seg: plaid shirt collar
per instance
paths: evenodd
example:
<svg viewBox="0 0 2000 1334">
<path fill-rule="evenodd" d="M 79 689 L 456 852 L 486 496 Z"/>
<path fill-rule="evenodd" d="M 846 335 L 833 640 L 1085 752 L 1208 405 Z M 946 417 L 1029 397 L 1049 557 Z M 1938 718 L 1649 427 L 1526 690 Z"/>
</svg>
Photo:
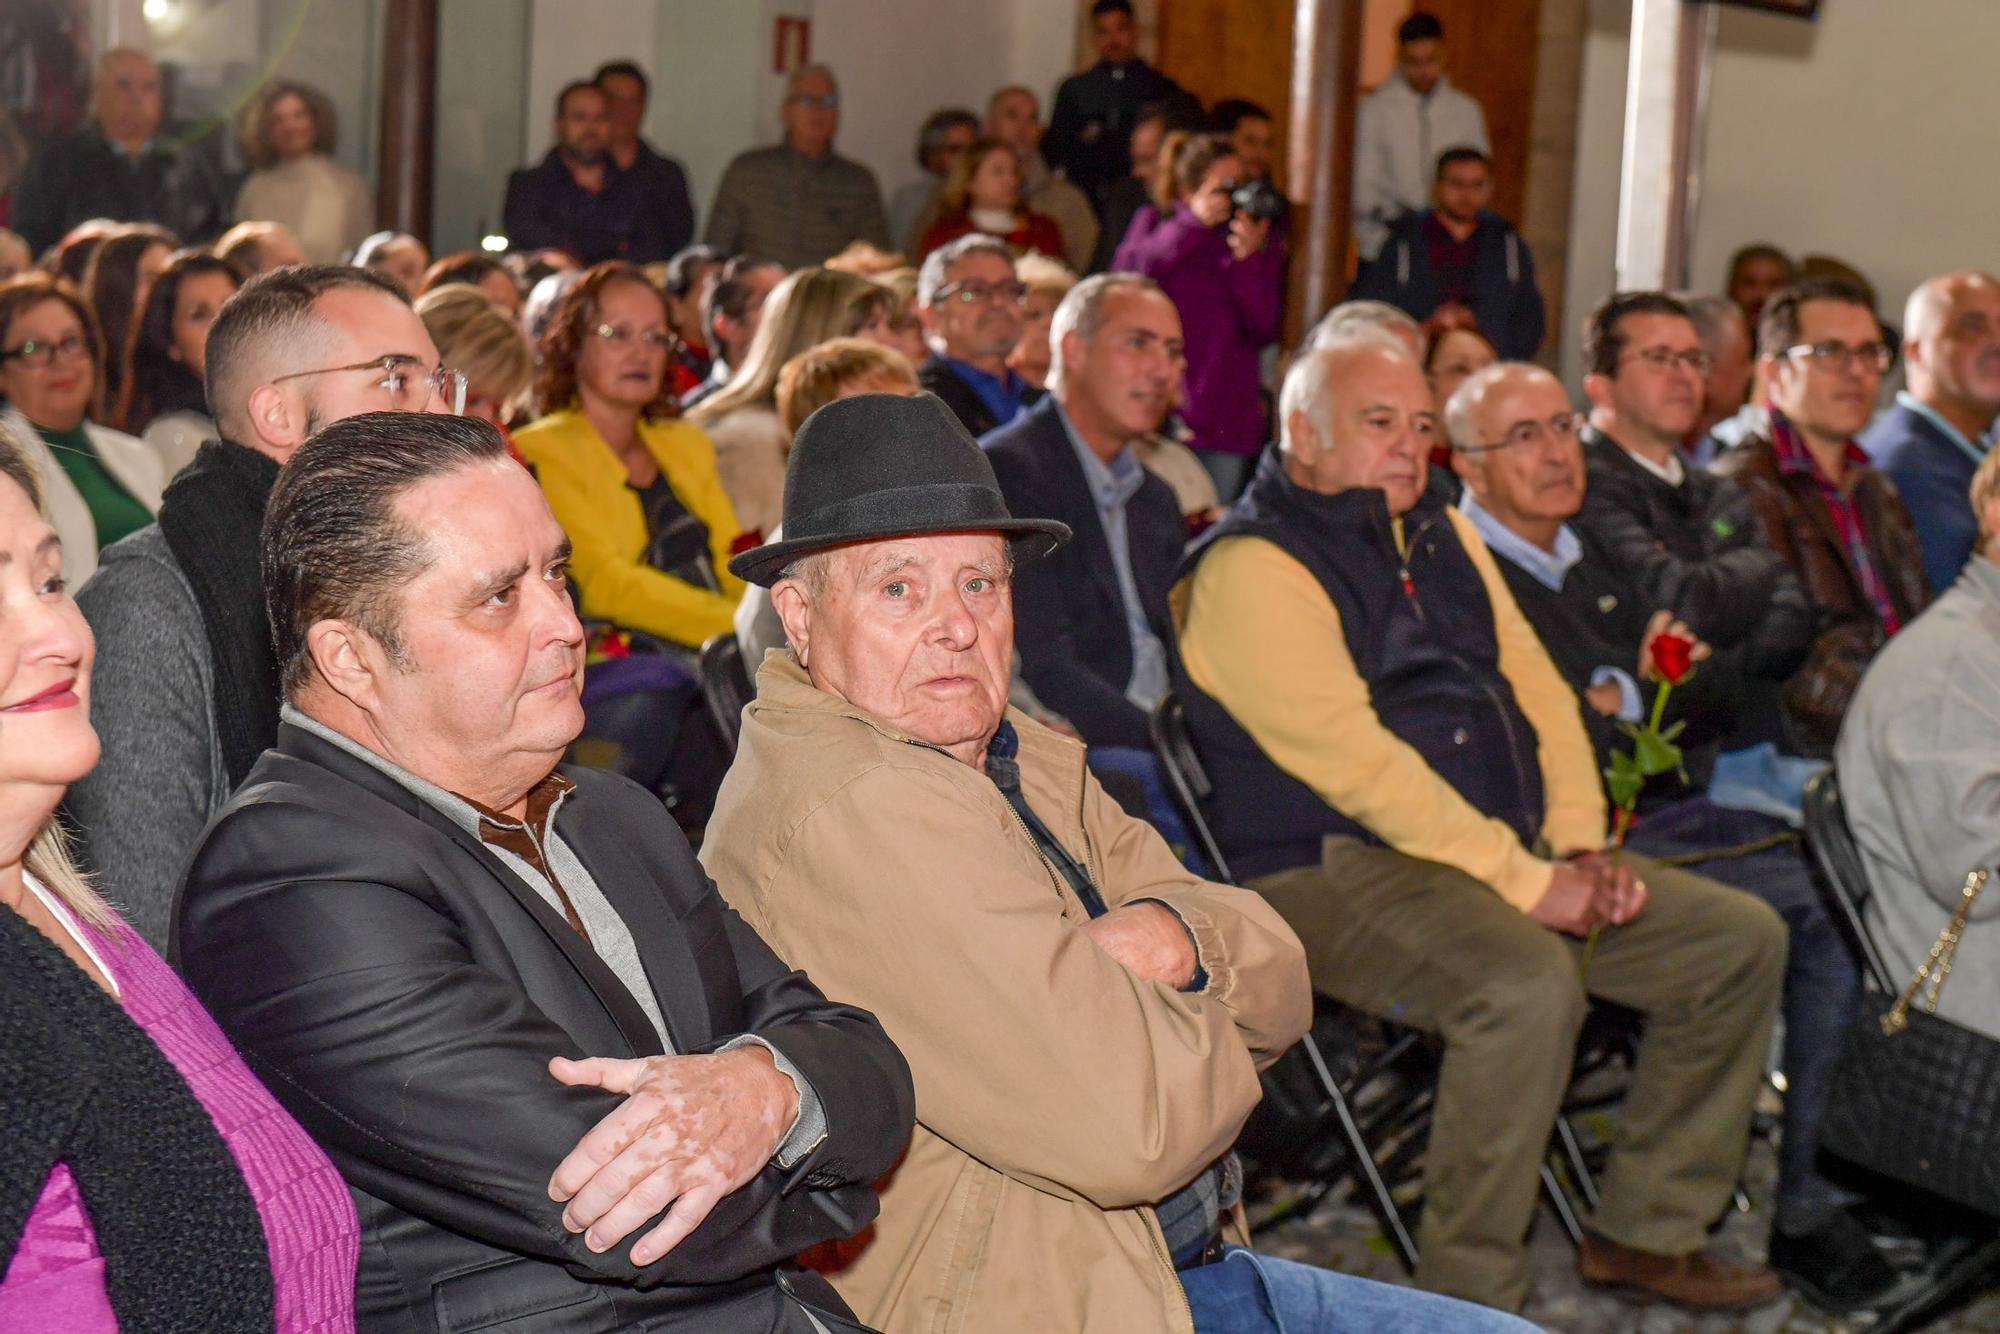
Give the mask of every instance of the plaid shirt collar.
<svg viewBox="0 0 2000 1334">
<path fill-rule="evenodd" d="M 1885 582 L 1875 564 L 1864 517 L 1851 497 L 1855 479 L 1872 465 L 1866 453 L 1851 439 L 1845 445 L 1843 478 L 1838 483 L 1829 477 L 1811 452 L 1800 433 L 1777 408 L 1769 410 L 1771 445 L 1780 472 L 1811 476 L 1832 521 L 1860 587 L 1877 613 L 1887 634 L 1894 635 L 1902 625 Z"/>
</svg>

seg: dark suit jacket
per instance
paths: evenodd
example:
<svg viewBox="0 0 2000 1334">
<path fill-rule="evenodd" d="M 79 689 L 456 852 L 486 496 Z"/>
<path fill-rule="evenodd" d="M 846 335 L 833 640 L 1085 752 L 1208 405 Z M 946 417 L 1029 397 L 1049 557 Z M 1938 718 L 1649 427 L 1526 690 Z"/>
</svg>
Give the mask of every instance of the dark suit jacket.
<svg viewBox="0 0 2000 1334">
<path fill-rule="evenodd" d="M 1014 517 L 1055 518 L 1071 526 L 1073 539 L 1048 557 L 1023 564 L 1014 574 L 1016 637 L 1024 678 L 1043 702 L 1065 716 L 1090 746 L 1149 747 L 1146 713 L 1124 697 L 1133 664 L 1125 609 L 1106 536 L 1084 473 L 1051 396 L 1012 423 L 981 440 Z M 1146 620 L 1168 651 L 1170 669 L 1175 640 L 1167 597 L 1185 545 L 1186 526 L 1170 487 L 1148 471 L 1127 508 L 1127 538 L 1133 572 Z"/>
<path fill-rule="evenodd" d="M 925 360 L 918 369 L 918 380 L 923 389 L 938 396 L 973 436 L 978 437 L 994 430 L 999 424 L 991 409 L 973 388 L 941 357 L 934 355 Z"/>
<path fill-rule="evenodd" d="M 1896 486 L 1915 526 L 1928 583 L 1933 591 L 1942 591 L 1954 584 L 1976 546 L 1979 525 L 1969 502 L 1969 485 L 1978 464 L 1961 446 L 1926 417 L 1899 402 L 1870 425 L 1857 439 L 1879 468 Z"/>
<path fill-rule="evenodd" d="M 200 843 L 176 904 L 174 962 L 253 1068 L 332 1157 L 353 1190 L 363 1231 L 357 1302 L 362 1330 L 437 1331 L 517 1329 L 579 1334 L 616 1330 L 806 1331 L 810 1325 L 786 1292 L 811 1303 L 831 1329 L 858 1329 L 824 1280 L 789 1263 L 805 1247 L 858 1232 L 878 1209 L 869 1184 L 892 1165 L 914 1121 L 908 1068 L 870 1014 L 826 1001 L 803 974 L 790 970 L 723 901 L 654 797 L 608 772 L 565 770 L 578 784 L 555 824 L 631 930 L 678 1053 L 710 1052 L 738 1034 L 756 1033 L 784 1052 L 818 1093 L 830 1134 L 788 1171 L 769 1164 L 666 1257 L 641 1271 L 628 1258 L 639 1232 L 601 1256 L 564 1228 L 546 1187 L 557 1162 L 623 1099 L 599 1090 L 561 1086 L 546 1071 L 550 1056 L 657 1056 L 663 1049 L 643 1011 L 589 945 L 475 837 L 385 774 L 302 729 L 286 725 Z"/>
</svg>

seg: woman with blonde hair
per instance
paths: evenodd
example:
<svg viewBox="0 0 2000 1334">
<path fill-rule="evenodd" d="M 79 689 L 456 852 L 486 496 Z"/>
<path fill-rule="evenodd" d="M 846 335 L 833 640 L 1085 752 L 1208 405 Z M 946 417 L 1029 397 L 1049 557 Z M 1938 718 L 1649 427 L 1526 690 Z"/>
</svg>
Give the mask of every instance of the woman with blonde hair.
<svg viewBox="0 0 2000 1334">
<path fill-rule="evenodd" d="M 330 100 L 318 90 L 296 82 L 273 82 L 248 104 L 238 134 L 251 171 L 237 196 L 235 211 L 237 219 L 278 222 L 288 226 L 311 263 L 337 263 L 354 250 L 371 229 L 373 200 L 367 184 L 357 172 L 331 158 L 336 136 L 335 112 Z"/>
<path fill-rule="evenodd" d="M 92 889 L 73 861 L 56 811 L 68 788 L 96 764 L 100 743 L 88 717 L 94 640 L 63 578 L 60 540 L 40 509 L 38 477 L 22 440 L 0 427 L 0 1069 L 5 1071 L 8 1149 L 0 1166 L 0 1251 L 9 1258 L 0 1279 L 0 1329 L 105 1334 L 118 1330 L 279 1331 L 283 1334 L 352 1329 L 359 1230 L 352 1198 L 332 1163 L 251 1073 L 224 1034 L 158 954 Z"/>
<path fill-rule="evenodd" d="M 1075 272 L 1060 261 L 1039 253 L 1032 253 L 1015 260 L 1015 277 L 1026 290 L 1022 305 L 1023 335 L 1007 359 L 1007 366 L 1038 391 L 1045 388 L 1053 359 L 1049 337 L 1055 309 L 1079 280 Z"/>
<path fill-rule="evenodd" d="M 481 418 L 497 427 L 513 449 L 509 428 L 527 395 L 534 372 L 533 354 L 521 329 L 481 288 L 467 283 L 446 283 L 427 290 L 415 303 L 415 309 L 437 349 L 442 363 L 460 371 L 468 379 L 464 414 Z"/>
<path fill-rule="evenodd" d="M 713 439 L 720 476 L 745 532 L 765 535 L 780 522 L 785 465 L 791 438 L 777 414 L 776 393 L 780 370 L 791 358 L 832 338 L 859 335 L 887 344 L 891 296 L 881 285 L 855 275 L 811 266 L 788 275 L 766 298 L 756 336 L 728 384 L 695 407 L 688 416 Z"/>
<path fill-rule="evenodd" d="M 1028 209 L 1023 199 L 1022 169 L 1014 148 L 998 140 L 980 139 L 954 163 L 940 191 L 940 218 L 926 230 L 917 248 L 918 260 L 962 235 L 978 232 L 1002 238 L 1017 255 L 1033 251 L 1059 256 L 1066 252 L 1060 226 L 1049 216 Z"/>
</svg>

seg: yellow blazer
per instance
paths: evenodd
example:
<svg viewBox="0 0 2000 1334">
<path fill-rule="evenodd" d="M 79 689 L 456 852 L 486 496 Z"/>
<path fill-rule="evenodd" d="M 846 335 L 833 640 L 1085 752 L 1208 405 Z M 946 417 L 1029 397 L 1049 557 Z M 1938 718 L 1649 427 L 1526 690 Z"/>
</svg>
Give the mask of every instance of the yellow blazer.
<svg viewBox="0 0 2000 1334">
<path fill-rule="evenodd" d="M 734 612 L 746 585 L 727 570 L 727 562 L 741 529 L 718 477 L 714 446 L 701 429 L 680 421 L 640 421 L 640 435 L 681 504 L 706 526 L 721 592 L 712 592 L 656 570 L 644 561 L 649 535 L 641 499 L 627 484 L 626 468 L 579 409 L 563 409 L 516 432 L 515 443 L 534 469 L 556 517 L 573 543 L 572 572 L 582 594 L 581 615 L 697 648 L 710 636 L 731 630 Z"/>
</svg>

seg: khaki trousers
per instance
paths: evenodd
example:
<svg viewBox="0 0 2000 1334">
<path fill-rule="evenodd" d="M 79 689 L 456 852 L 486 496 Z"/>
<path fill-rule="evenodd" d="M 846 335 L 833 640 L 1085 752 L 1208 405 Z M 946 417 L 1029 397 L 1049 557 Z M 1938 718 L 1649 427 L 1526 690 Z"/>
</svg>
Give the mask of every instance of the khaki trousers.
<svg viewBox="0 0 2000 1334">
<path fill-rule="evenodd" d="M 1346 838 L 1326 841 L 1322 863 L 1251 882 L 1302 938 L 1315 988 L 1365 1012 L 1438 1034 L 1445 1041 L 1425 1176 L 1417 1282 L 1429 1289 L 1508 1310 L 1520 1309 L 1529 1287 L 1524 1241 L 1537 1202 L 1539 1169 L 1570 1074 L 1587 997 L 1577 975 L 1583 943 L 1543 927 L 1463 872 Z M 1588 992 L 1645 1013 L 1646 1027 L 1591 1228 L 1612 1241 L 1664 1255 L 1699 1251 L 1737 1181 L 1784 970 L 1787 934 L 1780 918 L 1760 900 L 1707 880 L 1627 855 L 1649 892 L 1648 908 L 1634 922 L 1602 931 L 1588 978 Z"/>
</svg>

